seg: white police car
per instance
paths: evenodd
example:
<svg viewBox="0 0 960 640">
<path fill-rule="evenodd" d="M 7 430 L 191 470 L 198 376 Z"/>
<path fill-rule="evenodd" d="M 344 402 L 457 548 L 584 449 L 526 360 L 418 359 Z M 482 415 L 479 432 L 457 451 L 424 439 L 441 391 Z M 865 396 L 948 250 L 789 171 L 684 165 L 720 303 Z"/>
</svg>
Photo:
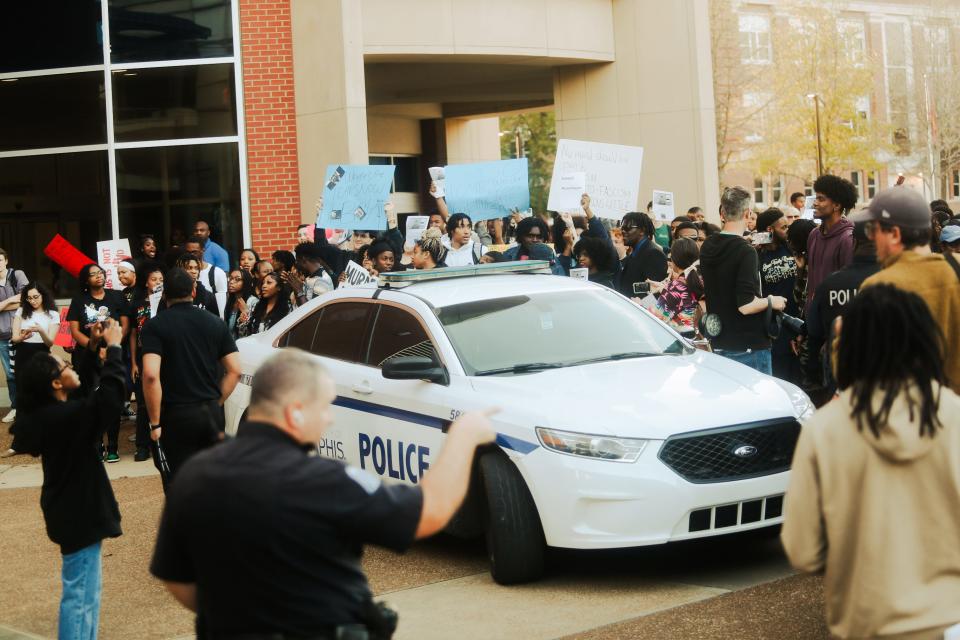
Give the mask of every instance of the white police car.
<svg viewBox="0 0 960 640">
<path fill-rule="evenodd" d="M 275 349 L 291 346 L 312 352 L 326 364 L 336 383 L 335 422 L 319 450 L 322 455 L 341 460 L 389 480 L 417 484 L 442 446 L 445 427 L 462 412 L 496 406 L 497 445 L 481 453 L 466 503 L 448 529 L 457 534 L 486 534 L 493 578 L 502 584 L 534 580 L 542 573 L 546 547 L 590 549 L 642 546 L 778 525 L 800 420 L 814 411 L 808 397 L 796 387 L 723 358 L 691 348 L 683 338 L 630 301 L 609 289 L 573 278 L 497 272 L 542 270 L 543 262 L 486 265 L 381 276 L 381 287 L 337 289 L 308 303 L 266 333 L 238 341 L 244 376 L 226 405 L 228 431 L 234 432 L 249 400 L 249 378 Z"/>
</svg>

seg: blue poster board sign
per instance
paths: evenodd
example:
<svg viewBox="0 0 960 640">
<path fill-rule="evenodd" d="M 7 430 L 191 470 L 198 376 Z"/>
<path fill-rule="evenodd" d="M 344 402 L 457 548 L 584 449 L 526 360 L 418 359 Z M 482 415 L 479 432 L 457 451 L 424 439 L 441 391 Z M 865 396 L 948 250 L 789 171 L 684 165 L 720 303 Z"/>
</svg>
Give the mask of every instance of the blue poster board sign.
<svg viewBox="0 0 960 640">
<path fill-rule="evenodd" d="M 323 206 L 317 220 L 317 226 L 327 229 L 374 230 L 382 230 L 387 228 L 387 221 L 383 206 L 388 202 L 395 168 L 391 165 L 328 165 L 323 190 Z"/>
<path fill-rule="evenodd" d="M 451 213 L 463 212 L 469 215 L 474 222 L 484 220 L 508 216 L 513 209 L 523 211 L 529 208 L 530 202 L 528 175 L 528 162 L 526 158 L 458 165 L 445 166 L 445 187 L 447 204 Z"/>
</svg>

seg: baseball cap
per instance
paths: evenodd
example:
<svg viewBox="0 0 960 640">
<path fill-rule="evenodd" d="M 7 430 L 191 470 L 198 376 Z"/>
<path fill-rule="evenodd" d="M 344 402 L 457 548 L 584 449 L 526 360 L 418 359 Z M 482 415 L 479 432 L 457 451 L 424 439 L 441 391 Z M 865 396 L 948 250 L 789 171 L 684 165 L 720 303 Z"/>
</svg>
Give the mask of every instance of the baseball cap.
<svg viewBox="0 0 960 640">
<path fill-rule="evenodd" d="M 932 212 L 928 204 L 920 194 L 908 187 L 894 187 L 881 192 L 872 200 L 867 208 L 857 213 L 847 216 L 849 220 L 855 223 L 860 222 L 876 221 L 905 228 L 916 229 L 930 229 Z"/>
<path fill-rule="evenodd" d="M 948 244 L 952 244 L 960 240 L 960 225 L 948 225 L 944 226 L 940 235 L 940 241 Z"/>
</svg>

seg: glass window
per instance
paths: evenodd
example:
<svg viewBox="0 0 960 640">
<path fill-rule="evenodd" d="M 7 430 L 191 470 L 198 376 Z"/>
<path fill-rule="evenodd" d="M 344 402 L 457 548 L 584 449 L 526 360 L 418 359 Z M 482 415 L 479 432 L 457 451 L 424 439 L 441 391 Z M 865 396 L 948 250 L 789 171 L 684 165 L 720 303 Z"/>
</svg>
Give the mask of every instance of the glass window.
<svg viewBox="0 0 960 640">
<path fill-rule="evenodd" d="M 104 90 L 104 73 L 94 72 L 31 77 L 0 81 L 0 151 L 71 146 L 106 143 L 106 124 Z"/>
<path fill-rule="evenodd" d="M 113 90 L 116 140 L 120 142 L 146 140 L 237 135 L 235 100 L 235 88 L 232 63 L 194 66 L 125 70 L 114 70 L 113 75 Z"/>
<path fill-rule="evenodd" d="M 877 191 L 878 177 L 876 171 L 870 171 L 867 175 L 867 199 L 871 199 L 876 196 Z"/>
<path fill-rule="evenodd" d="M 846 18 L 838 20 L 839 41 L 845 56 L 850 63 L 857 65 L 862 65 L 866 59 L 866 32 L 864 20 L 859 19 Z"/>
<path fill-rule="evenodd" d="M 298 348 L 307 351 L 312 351 L 314 337 L 323 312 L 321 308 L 296 324 L 280 341 L 281 346 Z"/>
<path fill-rule="evenodd" d="M 233 55 L 232 11 L 230 0 L 109 0 L 110 12 L 111 55 L 113 62 L 125 62 L 224 57 Z"/>
<path fill-rule="evenodd" d="M 861 181 L 861 175 L 859 171 L 855 171 L 850 173 L 850 182 L 854 185 L 857 194 L 858 200 L 863 200 L 863 195 Z"/>
<path fill-rule="evenodd" d="M 12 267 L 23 270 L 29 279 L 37 279 L 49 286 L 57 298 L 72 297 L 77 291 L 77 281 L 44 256 L 42 250 L 58 232 L 88 257 L 96 258 L 96 242 L 111 237 L 111 229 L 107 151 L 0 158 L 0 246 L 9 252 Z"/>
<path fill-rule="evenodd" d="M 420 188 L 419 180 L 420 174 L 420 159 L 417 157 L 394 157 L 394 163 L 396 167 L 394 179 L 394 190 L 398 192 L 419 192 Z"/>
<path fill-rule="evenodd" d="M 482 372 L 532 363 L 556 363 L 570 367 L 584 360 L 609 358 L 618 354 L 660 355 L 683 352 L 683 345 L 664 327 L 655 321 L 635 305 L 610 291 L 578 291 L 514 296 L 452 305 L 437 309 L 436 313 L 459 356 L 467 375 L 482 375 Z M 583 340 L 583 327 L 604 327 L 603 332 L 597 332 L 588 340 Z M 503 336 L 503 340 L 478 340 L 476 336 Z"/>
<path fill-rule="evenodd" d="M 28 2 L 3 2 L 3 22 L 10 27 L 3 30 L 3 36 L 0 40 L 0 73 L 103 64 L 103 48 L 101 36 L 101 6 L 99 0 L 71 0 L 67 2 L 46 0 L 32 0 Z"/>
<path fill-rule="evenodd" d="M 889 120 L 893 131 L 893 140 L 899 155 L 907 155 L 911 152 L 910 109 L 910 83 L 908 47 L 906 24 L 901 22 L 886 22 L 884 26 L 885 58 Z"/>
<path fill-rule="evenodd" d="M 813 185 L 812 182 L 807 181 L 804 185 L 804 192 L 805 196 L 810 196 L 814 195 Z"/>
<path fill-rule="evenodd" d="M 952 176 L 952 187 L 953 197 L 960 198 L 960 170 L 954 170 Z"/>
<path fill-rule="evenodd" d="M 325 306 L 313 343 L 312 351 L 318 355 L 335 359 L 359 363 L 363 362 L 364 339 L 369 319 L 376 306 L 370 303 L 340 302 Z"/>
<path fill-rule="evenodd" d="M 784 186 L 784 181 L 782 176 L 778 176 L 776 180 L 772 185 L 771 202 L 772 204 L 776 204 L 781 202 L 783 196 Z"/>
<path fill-rule="evenodd" d="M 372 336 L 367 361 L 371 366 L 381 367 L 389 359 L 402 356 L 418 356 L 436 359 L 436 351 L 429 337 L 419 321 L 413 314 L 393 306 L 381 305 Z"/>
<path fill-rule="evenodd" d="M 761 205 L 766 202 L 764 182 L 762 178 L 755 178 L 754 185 L 754 198 L 755 204 Z"/>
<path fill-rule="evenodd" d="M 759 15 L 741 15 L 738 20 L 739 30 L 739 44 L 742 63 L 770 63 L 772 59 L 772 52 L 770 34 L 770 17 Z"/>
<path fill-rule="evenodd" d="M 116 155 L 120 237 L 134 239 L 145 233 L 154 234 L 161 251 L 182 243 L 191 232 L 195 221 L 202 218 L 210 223 L 214 240 L 224 246 L 232 260 L 236 260 L 242 247 L 242 228 L 238 150 L 237 143 L 226 143 L 117 150 Z"/>
</svg>

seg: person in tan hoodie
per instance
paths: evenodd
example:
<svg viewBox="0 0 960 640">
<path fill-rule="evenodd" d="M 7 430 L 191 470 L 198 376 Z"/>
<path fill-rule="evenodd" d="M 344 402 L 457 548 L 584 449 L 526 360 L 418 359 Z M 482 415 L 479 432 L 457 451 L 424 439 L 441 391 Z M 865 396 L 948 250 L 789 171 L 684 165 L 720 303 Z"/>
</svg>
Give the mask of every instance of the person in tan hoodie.
<svg viewBox="0 0 960 640">
<path fill-rule="evenodd" d="M 841 393 L 804 424 L 794 456 L 781 537 L 788 559 L 797 570 L 824 573 L 827 624 L 832 633 L 842 638 L 942 639 L 944 629 L 960 622 L 960 399 L 945 383 L 942 334 L 921 297 L 884 283 L 862 290 L 842 318 L 835 372 Z"/>
</svg>

